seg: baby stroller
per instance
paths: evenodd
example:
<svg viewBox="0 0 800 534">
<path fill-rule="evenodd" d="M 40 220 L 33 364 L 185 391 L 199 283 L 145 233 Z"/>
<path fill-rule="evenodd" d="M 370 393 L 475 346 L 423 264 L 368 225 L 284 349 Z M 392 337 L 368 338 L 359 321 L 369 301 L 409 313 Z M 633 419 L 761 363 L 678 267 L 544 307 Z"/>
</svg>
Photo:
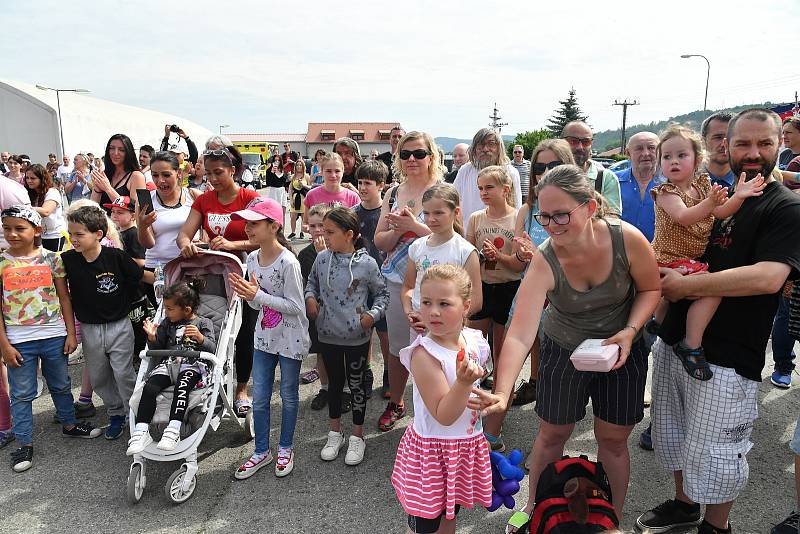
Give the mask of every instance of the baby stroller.
<svg viewBox="0 0 800 534">
<path fill-rule="evenodd" d="M 231 403 L 235 393 L 235 384 L 233 359 L 235 339 L 241 324 L 241 302 L 228 282 L 228 275 L 232 271 L 244 276 L 244 268 L 238 258 L 225 252 L 207 251 L 190 259 L 179 257 L 167 263 L 164 269 L 165 286 L 190 278 L 203 280 L 197 314 L 209 318 L 213 323 L 217 341 L 216 353 L 179 350 L 143 350 L 135 389 L 130 402 L 130 431 L 134 431 L 135 419 L 145 382 L 151 370 L 163 361 L 179 356 L 205 360 L 209 370 L 205 383 L 191 392 L 185 417 L 180 432 L 181 438 L 174 451 L 167 452 L 157 449 L 156 440 L 141 453 L 134 455 L 127 482 L 127 498 L 132 505 L 141 499 L 146 483 L 146 460 L 164 462 L 183 460 L 183 464 L 170 476 L 165 485 L 167 499 L 176 504 L 183 503 L 191 497 L 195 489 L 198 468 L 197 457 L 198 448 L 209 426 L 216 431 L 223 419 L 233 419 L 244 429 L 250 439 L 255 435 L 251 410 L 245 418 L 238 418 Z M 170 386 L 157 396 L 156 411 L 150 426 L 151 436 L 161 435 L 168 423 L 174 387 Z M 164 314 L 162 304 L 156 315 L 156 322 L 163 320 Z"/>
</svg>

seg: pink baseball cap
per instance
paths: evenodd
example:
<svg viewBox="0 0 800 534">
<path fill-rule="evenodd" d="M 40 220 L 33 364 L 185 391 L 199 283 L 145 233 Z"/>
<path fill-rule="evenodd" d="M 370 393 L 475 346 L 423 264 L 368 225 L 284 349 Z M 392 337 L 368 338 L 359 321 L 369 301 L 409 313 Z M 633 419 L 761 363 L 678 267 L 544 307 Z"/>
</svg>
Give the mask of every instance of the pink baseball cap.
<svg viewBox="0 0 800 534">
<path fill-rule="evenodd" d="M 250 203 L 247 209 L 235 212 L 231 214 L 231 219 L 236 220 L 257 221 L 270 219 L 283 225 L 284 219 L 282 206 L 276 201 L 270 198 L 262 198 Z"/>
</svg>

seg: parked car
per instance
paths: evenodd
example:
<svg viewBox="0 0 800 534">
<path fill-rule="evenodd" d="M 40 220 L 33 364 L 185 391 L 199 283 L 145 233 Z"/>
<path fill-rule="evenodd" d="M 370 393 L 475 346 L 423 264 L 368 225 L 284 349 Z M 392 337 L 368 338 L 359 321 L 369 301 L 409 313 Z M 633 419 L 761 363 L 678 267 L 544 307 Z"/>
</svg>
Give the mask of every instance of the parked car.
<svg viewBox="0 0 800 534">
<path fill-rule="evenodd" d="M 621 172 L 630 168 L 631 164 L 630 160 L 626 159 L 626 160 L 619 161 L 611 165 L 608 169 L 614 172 Z"/>
<path fill-rule="evenodd" d="M 591 159 L 596 162 L 601 163 L 605 168 L 609 168 L 615 161 L 614 159 L 608 158 L 596 157 L 592 157 Z"/>
</svg>

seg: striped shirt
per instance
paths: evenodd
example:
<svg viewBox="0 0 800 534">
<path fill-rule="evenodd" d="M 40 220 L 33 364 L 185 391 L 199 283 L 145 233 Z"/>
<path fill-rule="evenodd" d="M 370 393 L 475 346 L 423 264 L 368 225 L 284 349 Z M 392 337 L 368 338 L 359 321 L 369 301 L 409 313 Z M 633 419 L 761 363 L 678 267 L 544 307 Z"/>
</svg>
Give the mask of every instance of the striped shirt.
<svg viewBox="0 0 800 534">
<path fill-rule="evenodd" d="M 520 178 L 520 187 L 523 199 L 527 198 L 529 191 L 530 174 L 531 166 L 531 162 L 524 159 L 521 163 L 517 163 L 513 158 L 509 163 L 518 171 Z"/>
</svg>

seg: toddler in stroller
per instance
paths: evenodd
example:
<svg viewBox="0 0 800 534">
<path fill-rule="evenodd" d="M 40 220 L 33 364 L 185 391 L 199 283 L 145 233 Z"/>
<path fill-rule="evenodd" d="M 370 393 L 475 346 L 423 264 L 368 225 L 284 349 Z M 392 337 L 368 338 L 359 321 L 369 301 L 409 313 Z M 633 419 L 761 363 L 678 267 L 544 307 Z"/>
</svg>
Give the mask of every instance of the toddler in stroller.
<svg viewBox="0 0 800 534">
<path fill-rule="evenodd" d="M 145 319 L 144 329 L 148 337 L 148 347 L 155 350 L 164 349 L 177 351 L 173 355 L 165 359 L 150 372 L 143 388 L 136 417 L 136 423 L 129 442 L 126 454 L 130 456 L 141 453 L 153 440 L 148 429 L 156 410 L 156 397 L 167 387 L 174 385 L 174 390 L 169 421 L 157 446 L 160 450 L 173 451 L 180 439 L 180 429 L 189 405 L 189 393 L 201 383 L 208 374 L 207 364 L 201 360 L 180 355 L 180 351 L 201 351 L 215 353 L 216 345 L 212 320 L 195 314 L 200 302 L 198 279 L 187 282 L 180 282 L 169 287 L 163 295 L 164 320 L 158 325 Z"/>
</svg>

